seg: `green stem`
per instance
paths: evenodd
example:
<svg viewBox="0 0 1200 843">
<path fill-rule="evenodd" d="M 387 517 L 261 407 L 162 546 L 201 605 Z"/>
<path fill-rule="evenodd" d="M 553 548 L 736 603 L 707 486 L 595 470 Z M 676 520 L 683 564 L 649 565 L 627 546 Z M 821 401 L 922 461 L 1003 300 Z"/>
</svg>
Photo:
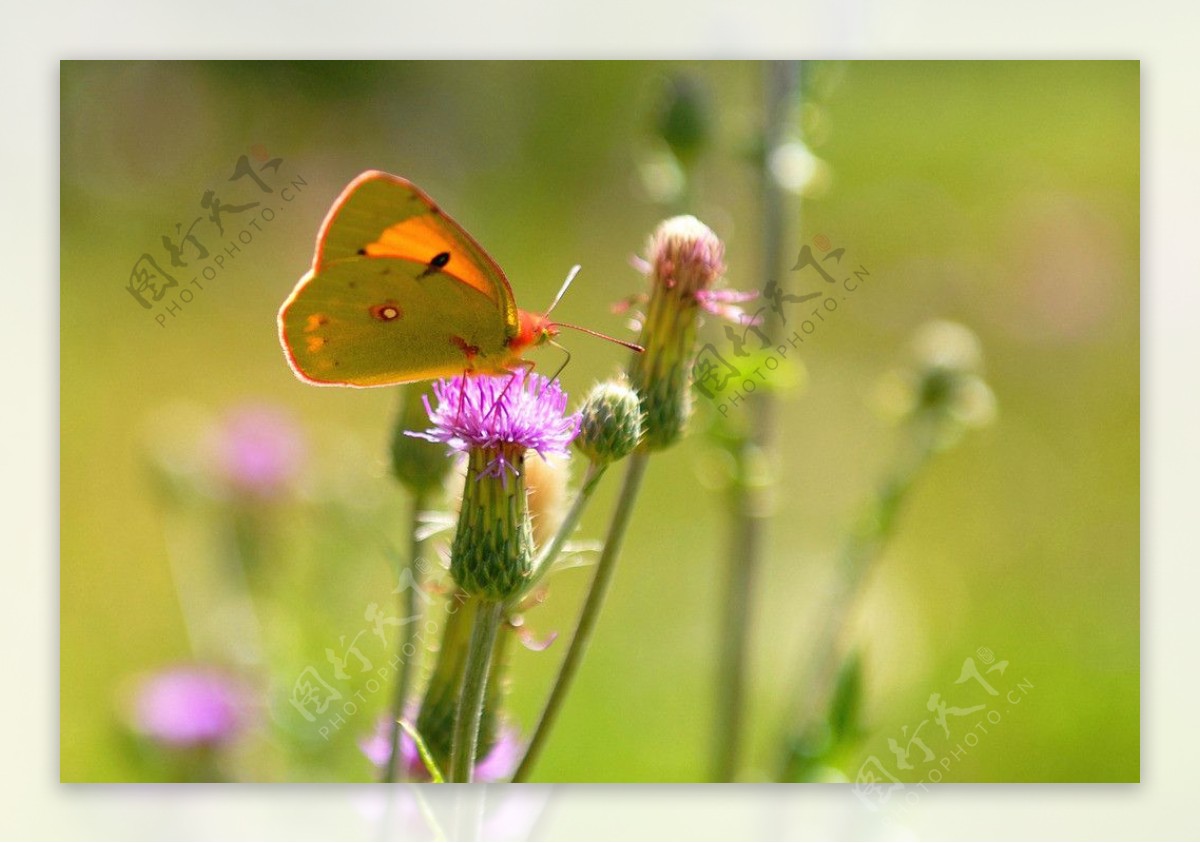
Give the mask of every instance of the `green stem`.
<svg viewBox="0 0 1200 843">
<path fill-rule="evenodd" d="M 848 538 L 840 554 L 836 581 L 824 624 L 816 639 L 811 666 L 796 673 L 783 735 L 801 739 L 817 724 L 828 704 L 842 663 L 851 611 L 875 562 L 894 533 L 899 510 L 916 478 L 932 454 L 936 433 L 935 420 L 920 418 L 915 420 L 910 447 L 880 487 L 858 526 Z M 786 781 L 794 763 L 797 741 L 785 741 L 776 775 L 777 781 Z"/>
<path fill-rule="evenodd" d="M 612 578 L 650 454 L 641 449 L 630 456 L 623 484 L 596 570 L 571 643 L 525 754 L 513 777 L 514 782 L 525 781 L 536 763 L 563 703 L 590 641 Z"/>
<path fill-rule="evenodd" d="M 607 467 L 593 462 L 589 464 L 579 491 L 568 513 L 550 542 L 539 554 L 533 564 L 533 573 L 528 583 L 516 597 L 509 601 L 510 606 L 516 605 L 533 591 L 542 578 L 548 573 L 561 550 L 576 528 L 581 517 Z"/>
<path fill-rule="evenodd" d="M 747 443 L 743 443 L 737 457 L 740 468 L 733 494 L 723 624 L 720 639 L 720 653 L 717 670 L 717 708 L 713 780 L 717 782 L 732 782 L 736 778 L 744 712 L 751 602 L 761 558 L 762 520 L 761 508 L 757 505 L 757 492 L 747 486 L 744 465 Z"/>
<path fill-rule="evenodd" d="M 770 391 L 752 395 L 747 403 L 750 417 L 750 431 L 736 442 L 734 456 L 740 469 L 732 491 L 730 538 L 720 655 L 715 675 L 717 705 L 714 742 L 713 781 L 730 783 L 736 779 L 743 733 L 752 598 L 762 561 L 766 512 L 762 502 L 764 477 L 746 477 L 749 457 L 771 452 L 776 432 L 776 401 Z M 762 276 L 786 286 L 787 278 L 784 245 L 786 237 L 786 196 L 769 168 L 769 155 L 787 139 L 790 112 L 795 108 L 799 63 L 794 61 L 774 61 L 765 65 L 762 182 Z M 776 312 L 768 308 L 762 330 L 769 336 L 779 336 L 782 325 Z"/>
<path fill-rule="evenodd" d="M 478 746 L 479 730 L 488 678 L 496 637 L 504 608 L 500 602 L 480 600 L 475 616 L 455 721 L 452 744 L 450 782 L 471 783 Z"/>
<path fill-rule="evenodd" d="M 409 574 L 407 586 L 401 596 L 401 617 L 414 619 L 404 625 L 398 643 L 399 672 L 397 677 L 391 709 L 390 753 L 383 777 L 385 784 L 397 781 L 397 769 L 404 775 L 399 762 L 401 754 L 401 721 L 405 716 L 404 706 L 411 686 L 412 664 L 415 659 L 415 649 L 412 645 L 417 624 L 415 617 L 417 613 L 417 590 L 419 586 L 419 562 L 424 548 L 424 542 L 417 537 L 420 525 L 420 515 L 426 507 L 426 493 L 418 492 L 413 495 L 409 528 L 410 550 L 406 563 L 407 567 L 401 571 L 401 580 L 405 569 Z M 411 658 L 407 654 L 411 649 L 414 654 Z"/>
</svg>

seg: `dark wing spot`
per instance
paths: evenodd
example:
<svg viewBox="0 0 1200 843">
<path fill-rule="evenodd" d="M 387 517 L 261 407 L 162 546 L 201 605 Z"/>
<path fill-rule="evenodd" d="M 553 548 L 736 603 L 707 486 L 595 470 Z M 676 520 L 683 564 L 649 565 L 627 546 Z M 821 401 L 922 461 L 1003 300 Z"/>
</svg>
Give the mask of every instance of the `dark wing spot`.
<svg viewBox="0 0 1200 843">
<path fill-rule="evenodd" d="M 357 254 L 361 256 L 365 256 L 367 255 L 367 251 L 365 247 L 363 247 L 357 250 Z"/>
<path fill-rule="evenodd" d="M 432 258 L 427 266 L 417 278 L 422 279 L 434 274 L 447 265 L 451 258 L 450 253 L 445 251 L 439 253 Z"/>
</svg>

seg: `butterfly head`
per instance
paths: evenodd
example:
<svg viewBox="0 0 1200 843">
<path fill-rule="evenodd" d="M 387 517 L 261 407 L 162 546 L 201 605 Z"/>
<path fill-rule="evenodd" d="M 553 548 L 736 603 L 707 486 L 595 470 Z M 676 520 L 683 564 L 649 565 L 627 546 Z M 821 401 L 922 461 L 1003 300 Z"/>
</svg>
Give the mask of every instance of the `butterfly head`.
<svg viewBox="0 0 1200 843">
<path fill-rule="evenodd" d="M 509 342 L 509 346 L 516 350 L 539 346 L 548 342 L 558 334 L 558 326 L 546 315 L 519 310 L 519 331 Z"/>
</svg>

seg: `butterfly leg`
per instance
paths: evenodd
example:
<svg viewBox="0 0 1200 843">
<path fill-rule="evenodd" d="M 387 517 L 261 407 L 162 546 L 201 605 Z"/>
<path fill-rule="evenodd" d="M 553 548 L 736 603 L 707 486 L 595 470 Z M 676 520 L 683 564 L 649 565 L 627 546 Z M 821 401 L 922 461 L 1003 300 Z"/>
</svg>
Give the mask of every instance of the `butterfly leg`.
<svg viewBox="0 0 1200 843">
<path fill-rule="evenodd" d="M 458 348 L 466 358 L 466 366 L 462 376 L 464 383 L 476 370 L 475 359 L 479 352 L 479 347 L 469 344 L 463 337 L 456 335 L 451 335 L 450 342 Z M 460 392 L 460 400 L 455 423 L 461 421 L 466 391 L 464 387 Z"/>
<path fill-rule="evenodd" d="M 520 372 L 514 367 L 500 392 L 497 396 L 491 408 L 488 413 L 488 418 L 502 406 L 503 400 L 513 383 L 524 376 L 525 373 Z"/>
<path fill-rule="evenodd" d="M 466 383 L 471 371 L 469 368 L 464 370 L 462 377 L 463 388 L 460 389 L 458 406 L 455 421 L 458 426 L 461 422 L 464 406 L 466 390 Z"/>
</svg>

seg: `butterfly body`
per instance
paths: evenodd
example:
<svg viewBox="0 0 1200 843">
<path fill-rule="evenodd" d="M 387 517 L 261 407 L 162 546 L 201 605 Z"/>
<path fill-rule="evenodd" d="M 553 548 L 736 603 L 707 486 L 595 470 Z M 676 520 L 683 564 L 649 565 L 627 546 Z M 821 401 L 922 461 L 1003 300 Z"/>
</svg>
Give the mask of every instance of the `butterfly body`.
<svg viewBox="0 0 1200 843">
<path fill-rule="evenodd" d="M 301 279 L 280 310 L 278 320 L 281 343 L 292 369 L 301 380 L 314 384 L 359 387 L 384 386 L 467 373 L 502 374 L 524 364 L 524 351 L 548 341 L 558 330 L 547 316 L 518 309 L 504 272 L 480 245 L 418 188 L 406 180 L 380 171 L 367 171 L 352 181 L 335 202 L 320 229 L 312 268 Z"/>
</svg>

